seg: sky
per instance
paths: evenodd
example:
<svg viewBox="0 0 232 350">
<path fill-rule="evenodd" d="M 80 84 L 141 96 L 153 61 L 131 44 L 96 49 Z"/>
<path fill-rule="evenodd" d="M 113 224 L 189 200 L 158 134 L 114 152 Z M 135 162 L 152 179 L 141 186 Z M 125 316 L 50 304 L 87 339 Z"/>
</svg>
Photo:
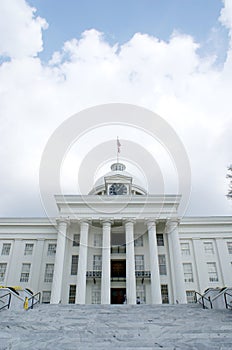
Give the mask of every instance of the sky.
<svg viewBox="0 0 232 350">
<path fill-rule="evenodd" d="M 2 0 L 0 4 L 0 154 L 1 164 L 0 177 L 1 185 L 0 216 L 46 216 L 46 209 L 41 201 L 39 178 L 41 160 L 47 144 L 54 132 L 73 115 L 87 108 L 110 103 L 126 103 L 146 108 L 162 117 L 173 129 L 183 144 L 189 159 L 191 170 L 191 192 L 186 215 L 231 215 L 231 203 L 226 197 L 228 183 L 226 179 L 227 166 L 232 162 L 231 151 L 232 146 L 231 133 L 232 51 L 232 0 L 188 0 L 100 1 Z M 99 163 L 103 167 L 94 169 L 93 182 L 106 168 L 115 155 L 114 140 L 118 134 L 122 144 L 120 156 L 127 161 L 130 170 L 141 169 L 140 159 L 134 166 L 129 160 L 129 145 L 143 146 L 159 165 L 169 191 L 175 191 L 174 176 L 169 161 L 165 162 L 157 140 L 149 138 L 147 134 L 142 134 L 134 127 L 111 126 L 109 117 L 109 126 L 97 127 L 81 136 L 77 134 L 77 139 L 65 156 L 60 175 L 64 192 L 75 193 L 78 172 L 84 161 L 91 161 L 91 151 L 109 141 L 109 149 L 102 149 Z"/>
</svg>

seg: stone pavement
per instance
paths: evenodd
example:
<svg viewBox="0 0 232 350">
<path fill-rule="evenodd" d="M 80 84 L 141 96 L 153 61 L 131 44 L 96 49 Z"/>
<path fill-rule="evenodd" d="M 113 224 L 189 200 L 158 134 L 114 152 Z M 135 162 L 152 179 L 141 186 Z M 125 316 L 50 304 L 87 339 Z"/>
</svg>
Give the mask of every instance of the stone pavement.
<svg viewBox="0 0 232 350">
<path fill-rule="evenodd" d="M 204 310 L 198 305 L 190 304 L 186 305 L 67 305 L 37 305 L 34 310 L 23 311 L 6 310 L 0 312 L 0 350 L 21 350 L 52 349 L 61 350 L 116 349 L 140 350 L 144 349 L 183 350 L 227 350 L 232 349 L 232 311 L 226 310 Z"/>
</svg>

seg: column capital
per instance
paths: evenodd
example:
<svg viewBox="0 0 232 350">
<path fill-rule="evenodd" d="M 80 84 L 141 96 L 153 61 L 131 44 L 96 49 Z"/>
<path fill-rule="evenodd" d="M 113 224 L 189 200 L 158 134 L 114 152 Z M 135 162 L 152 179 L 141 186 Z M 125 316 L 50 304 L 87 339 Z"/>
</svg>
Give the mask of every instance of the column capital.
<svg viewBox="0 0 232 350">
<path fill-rule="evenodd" d="M 110 218 L 103 218 L 99 220 L 101 221 L 99 222 L 103 225 L 101 226 L 112 225 L 114 222 L 114 220 Z"/>
<path fill-rule="evenodd" d="M 145 223 L 148 228 L 152 226 L 156 226 L 158 222 L 158 220 L 154 218 L 145 218 Z"/>
<path fill-rule="evenodd" d="M 136 223 L 136 219 L 134 218 L 123 218 L 122 220 L 125 225 L 131 223 L 131 224 L 135 224 Z"/>
<path fill-rule="evenodd" d="M 166 224 L 166 232 L 168 233 L 172 233 L 172 231 L 178 227 L 180 220 L 179 218 L 169 218 L 171 219 L 167 219 Z"/>
<path fill-rule="evenodd" d="M 81 226 L 83 226 L 91 224 L 92 220 L 91 222 L 91 219 L 87 218 L 83 218 L 79 219 L 79 222 Z"/>
<path fill-rule="evenodd" d="M 70 220 L 69 217 L 60 217 L 56 219 L 57 224 L 59 224 L 64 223 L 68 225 L 70 224 Z"/>
</svg>

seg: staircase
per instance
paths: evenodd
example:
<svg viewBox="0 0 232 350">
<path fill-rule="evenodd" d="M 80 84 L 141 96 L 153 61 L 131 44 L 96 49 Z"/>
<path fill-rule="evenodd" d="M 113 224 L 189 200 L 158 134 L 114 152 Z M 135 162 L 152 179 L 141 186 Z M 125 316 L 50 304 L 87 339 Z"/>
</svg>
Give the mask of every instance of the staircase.
<svg viewBox="0 0 232 350">
<path fill-rule="evenodd" d="M 54 349 L 58 350 L 115 349 L 140 350 L 144 349 L 189 350 L 219 350 L 232 349 L 232 312 L 228 310 L 203 309 L 199 304 L 174 305 L 57 305 L 42 304 L 37 306 L 32 310 L 3 310 L 0 314 L 0 349 L 31 350 Z"/>
</svg>

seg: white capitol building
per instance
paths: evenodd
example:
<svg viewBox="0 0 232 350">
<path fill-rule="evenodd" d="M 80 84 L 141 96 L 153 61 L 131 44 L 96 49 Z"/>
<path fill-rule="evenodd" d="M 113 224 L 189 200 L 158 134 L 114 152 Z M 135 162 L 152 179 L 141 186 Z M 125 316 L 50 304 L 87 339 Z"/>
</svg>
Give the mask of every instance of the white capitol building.
<svg viewBox="0 0 232 350">
<path fill-rule="evenodd" d="M 59 212 L 59 217 L 53 220 L 45 218 L 0 218 L 0 285 L 26 287 L 42 293 L 42 303 L 120 304 L 126 301 L 129 304 L 135 304 L 138 297 L 141 303 L 151 304 L 170 303 L 185 303 L 193 300 L 195 290 L 201 293 L 208 287 L 232 287 L 232 217 L 192 217 L 178 218 L 178 208 L 181 197 L 174 195 L 165 195 L 148 194 L 141 184 L 129 173 L 125 171 L 125 165 L 117 162 L 111 166 L 111 171 L 98 180 L 88 195 L 76 195 L 54 196 Z"/>
</svg>

